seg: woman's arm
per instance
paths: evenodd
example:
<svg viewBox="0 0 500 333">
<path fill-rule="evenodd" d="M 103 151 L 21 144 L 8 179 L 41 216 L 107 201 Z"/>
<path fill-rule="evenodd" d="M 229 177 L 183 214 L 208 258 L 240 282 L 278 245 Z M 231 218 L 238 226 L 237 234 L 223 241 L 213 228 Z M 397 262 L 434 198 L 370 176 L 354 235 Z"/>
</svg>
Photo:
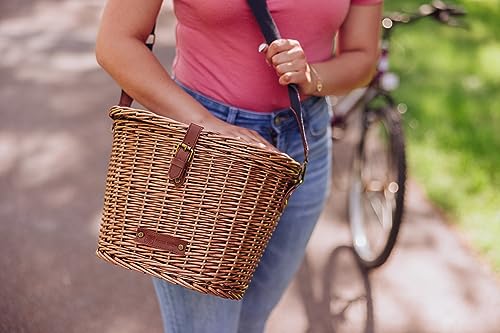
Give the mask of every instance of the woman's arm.
<svg viewBox="0 0 500 333">
<path fill-rule="evenodd" d="M 270 146 L 265 139 L 261 138 L 256 132 L 228 124 L 215 117 L 199 103 L 176 84 L 151 51 L 145 46 L 144 42 L 150 33 L 161 8 L 162 0 L 139 1 L 135 0 L 109 0 L 104 10 L 96 43 L 96 57 L 98 62 L 128 94 L 151 111 L 188 124 L 192 122 L 203 126 L 208 130 L 215 131 L 227 136 L 239 137 L 245 141 Z"/>
<path fill-rule="evenodd" d="M 321 95 L 341 95 L 346 93 L 357 87 L 367 85 L 375 74 L 376 66 L 379 54 L 380 28 L 382 5 L 369 5 L 351 6 L 348 16 L 339 30 L 337 44 L 337 56 L 328 62 L 313 64 L 323 82 L 324 88 Z"/>
<path fill-rule="evenodd" d="M 382 5 L 357 5 L 351 6 L 348 14 L 339 31 L 337 43 L 337 56 L 325 62 L 312 64 L 323 84 L 323 88 L 319 94 L 316 90 L 317 78 L 306 59 L 303 51 L 298 41 L 282 39 L 271 43 L 266 52 L 267 59 L 275 68 L 279 77 L 280 84 L 296 83 L 304 95 L 342 95 L 358 87 L 368 84 L 375 72 L 379 51 L 380 25 Z"/>
</svg>

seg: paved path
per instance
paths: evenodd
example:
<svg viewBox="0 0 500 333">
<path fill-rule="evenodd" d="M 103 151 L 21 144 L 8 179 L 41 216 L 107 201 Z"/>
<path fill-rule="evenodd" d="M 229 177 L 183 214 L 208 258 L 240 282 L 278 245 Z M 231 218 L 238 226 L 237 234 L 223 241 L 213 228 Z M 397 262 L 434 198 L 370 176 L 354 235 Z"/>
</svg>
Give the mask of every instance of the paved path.
<svg viewBox="0 0 500 333">
<path fill-rule="evenodd" d="M 67 333 L 115 333 L 161 332 L 161 322 L 152 287 L 148 278 L 113 267 L 96 259 L 94 255 L 110 141 L 110 123 L 105 110 L 118 96 L 117 86 L 96 66 L 92 49 L 101 1 L 41 1 L 0 2 L 0 5 L 0 161 L 0 332 Z M 367 276 L 359 272 L 350 252 L 344 214 L 345 196 L 340 187 L 334 188 L 330 202 L 312 238 L 304 265 L 269 321 L 267 333 L 341 332 L 424 333 L 500 333 L 500 285 L 491 273 L 467 247 L 459 234 L 446 224 L 427 201 L 417 185 L 410 183 L 406 219 L 396 253 L 385 266 Z M 158 54 L 167 66 L 173 55 L 173 16 L 167 8 L 160 20 Z M 345 149 L 337 144 L 337 178 L 346 170 L 341 164 Z M 341 301 L 358 299 L 341 318 Z"/>
</svg>

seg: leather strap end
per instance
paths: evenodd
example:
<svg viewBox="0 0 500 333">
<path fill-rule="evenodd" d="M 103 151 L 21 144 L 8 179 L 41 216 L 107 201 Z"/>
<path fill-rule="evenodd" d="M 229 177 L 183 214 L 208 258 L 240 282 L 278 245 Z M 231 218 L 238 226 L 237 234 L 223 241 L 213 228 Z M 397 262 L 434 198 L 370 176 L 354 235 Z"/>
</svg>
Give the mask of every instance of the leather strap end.
<svg viewBox="0 0 500 333">
<path fill-rule="evenodd" d="M 176 186 L 183 184 L 190 164 L 194 156 L 195 148 L 197 143 L 203 127 L 195 124 L 190 124 L 181 144 L 178 145 L 175 155 L 173 158 L 168 172 L 169 178 L 175 182 Z"/>
</svg>

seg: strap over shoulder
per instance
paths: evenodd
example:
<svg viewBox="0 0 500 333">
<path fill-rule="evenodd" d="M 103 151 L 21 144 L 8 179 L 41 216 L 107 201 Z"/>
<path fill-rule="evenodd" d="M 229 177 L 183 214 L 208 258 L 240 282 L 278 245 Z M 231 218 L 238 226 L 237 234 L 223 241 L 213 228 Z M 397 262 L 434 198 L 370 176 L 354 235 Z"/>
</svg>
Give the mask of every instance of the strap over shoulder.
<svg viewBox="0 0 500 333">
<path fill-rule="evenodd" d="M 267 43 L 270 44 L 275 40 L 281 38 L 275 22 L 272 17 L 268 8 L 266 0 L 247 0 L 247 2 L 258 23 L 262 33 Z M 298 126 L 302 139 L 304 151 L 304 162 L 302 168 L 301 181 L 302 183 L 303 179 L 308 161 L 308 155 L 309 151 L 304 126 L 302 105 L 300 102 L 300 96 L 298 88 L 295 84 L 290 84 L 287 86 L 290 102 L 290 108 L 298 124 Z"/>
</svg>

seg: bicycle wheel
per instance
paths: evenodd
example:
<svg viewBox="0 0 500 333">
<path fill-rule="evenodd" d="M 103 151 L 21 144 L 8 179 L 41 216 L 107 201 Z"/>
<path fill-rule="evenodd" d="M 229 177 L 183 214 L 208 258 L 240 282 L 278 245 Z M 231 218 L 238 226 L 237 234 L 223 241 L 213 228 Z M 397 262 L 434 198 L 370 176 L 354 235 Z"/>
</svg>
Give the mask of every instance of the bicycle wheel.
<svg viewBox="0 0 500 333">
<path fill-rule="evenodd" d="M 395 244 L 399 230 L 403 214 L 406 174 L 405 146 L 400 114 L 394 106 L 384 108 L 366 110 L 363 114 L 363 126 L 361 138 L 357 153 L 354 158 L 352 179 L 350 183 L 348 213 L 354 249 L 360 261 L 368 270 L 381 266 L 388 258 Z"/>
</svg>

